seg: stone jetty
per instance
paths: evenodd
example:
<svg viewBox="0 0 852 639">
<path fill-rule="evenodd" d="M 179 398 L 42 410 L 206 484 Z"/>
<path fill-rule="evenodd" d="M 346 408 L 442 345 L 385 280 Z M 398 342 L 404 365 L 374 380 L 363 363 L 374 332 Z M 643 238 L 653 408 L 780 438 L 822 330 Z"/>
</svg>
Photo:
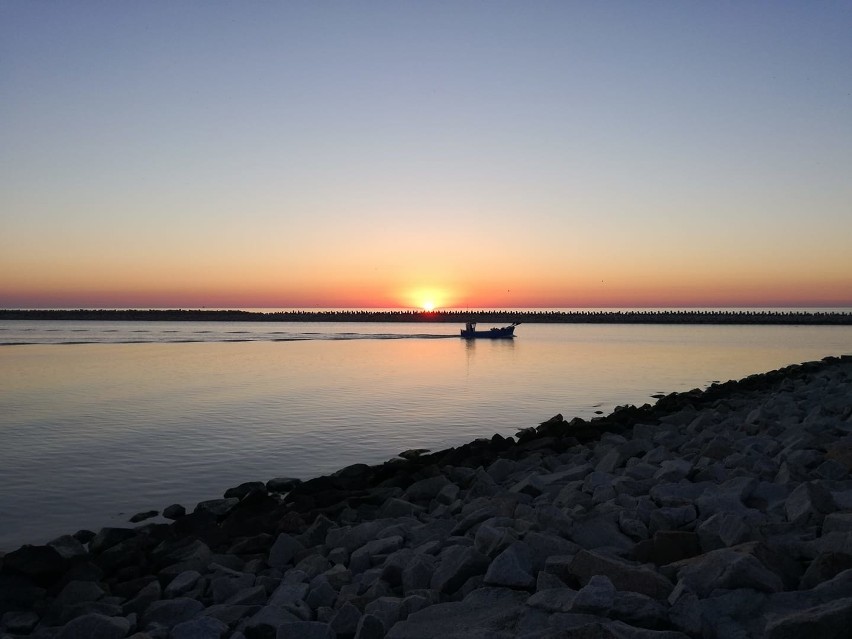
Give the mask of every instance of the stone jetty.
<svg viewBox="0 0 852 639">
<path fill-rule="evenodd" d="M 841 356 L 660 398 L 654 405 L 620 407 L 607 416 L 588 421 L 556 417 L 509 438 L 495 436 L 442 452 L 412 451 L 379 466 L 356 465 L 303 483 L 285 478 L 242 484 L 188 512 L 177 504 L 163 512 L 172 523 L 144 523 L 153 513 L 139 513 L 136 525 L 64 536 L 42 546 L 26 546 L 0 557 L 0 638 L 72 639 L 362 639 L 597 638 L 632 639 L 850 637 L 852 613 L 852 357 Z"/>
</svg>

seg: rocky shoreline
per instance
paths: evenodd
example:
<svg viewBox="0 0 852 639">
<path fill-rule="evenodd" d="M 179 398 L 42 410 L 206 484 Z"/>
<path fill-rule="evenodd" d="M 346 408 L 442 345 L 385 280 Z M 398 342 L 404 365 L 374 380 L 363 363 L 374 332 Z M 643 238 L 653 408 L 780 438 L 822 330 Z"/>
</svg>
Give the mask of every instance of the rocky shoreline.
<svg viewBox="0 0 852 639">
<path fill-rule="evenodd" d="M 187 513 L 176 504 L 162 513 L 172 521 L 65 535 L 43 546 L 24 546 L 0 558 L 0 637 L 123 639 L 290 639 L 562 638 L 813 637 L 848 637 L 852 614 L 852 356 L 804 364 L 659 399 L 653 406 L 621 407 L 608 416 L 589 421 L 556 417 L 511 438 L 496 436 L 440 452 L 412 451 L 379 466 L 355 465 L 303 483 L 284 478 L 243 484 Z M 142 522 L 154 512 L 134 517 Z"/>
</svg>

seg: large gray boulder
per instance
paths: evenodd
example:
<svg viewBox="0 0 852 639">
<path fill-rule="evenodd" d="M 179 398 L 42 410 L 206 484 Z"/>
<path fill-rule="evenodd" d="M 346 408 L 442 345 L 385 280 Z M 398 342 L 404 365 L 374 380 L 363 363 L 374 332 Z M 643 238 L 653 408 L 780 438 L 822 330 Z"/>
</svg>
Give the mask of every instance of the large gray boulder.
<svg viewBox="0 0 852 639">
<path fill-rule="evenodd" d="M 229 626 L 220 620 L 210 616 L 203 616 L 178 624 L 172 628 L 169 639 L 220 639 L 226 635 Z"/>
<path fill-rule="evenodd" d="M 282 568 L 292 562 L 297 553 L 301 552 L 305 549 L 304 545 L 294 537 L 286 533 L 281 533 L 277 538 L 270 550 L 267 562 L 272 568 Z"/>
<path fill-rule="evenodd" d="M 535 579 L 532 574 L 533 570 L 530 550 L 524 542 L 515 542 L 495 558 L 489 566 L 484 578 L 484 584 L 491 586 L 500 586 L 512 588 L 528 589 L 534 587 Z"/>
<path fill-rule="evenodd" d="M 174 599 L 155 601 L 149 605 L 142 616 L 141 627 L 145 628 L 154 627 L 160 627 L 171 628 L 178 624 L 191 619 L 199 614 L 205 608 L 199 601 L 185 597 L 179 597 Z"/>
<path fill-rule="evenodd" d="M 278 627 L 277 632 L 276 639 L 335 639 L 335 633 L 331 629 L 328 624 L 315 621 L 297 621 L 282 624 Z"/>
<path fill-rule="evenodd" d="M 665 576 L 646 566 L 631 564 L 594 552 L 582 550 L 573 559 L 568 567 L 569 573 L 585 586 L 596 575 L 604 575 L 609 578 L 616 589 L 637 592 L 659 600 L 666 599 L 673 589 L 673 585 Z"/>
<path fill-rule="evenodd" d="M 678 581 L 692 590 L 700 597 L 707 597 L 714 589 L 733 589 L 748 588 L 762 592 L 780 592 L 785 588 L 781 577 L 771 571 L 756 557 L 750 553 L 751 547 L 747 544 L 739 548 L 715 550 L 700 556 L 671 564 L 670 568 L 676 571 Z"/>
<path fill-rule="evenodd" d="M 64 626 L 58 635 L 56 639 L 123 639 L 130 629 L 130 623 L 125 617 L 110 617 L 94 613 L 78 617 Z"/>
<path fill-rule="evenodd" d="M 489 559 L 474 549 L 461 546 L 452 546 L 443 552 L 440 558 L 440 563 L 432 575 L 430 583 L 431 589 L 447 594 L 455 592 L 470 578 L 484 573 L 490 564 Z"/>
<path fill-rule="evenodd" d="M 253 615 L 246 623 L 243 631 L 247 639 L 275 639 L 277 635 L 279 626 L 289 623 L 303 621 L 294 614 L 277 605 L 267 605 L 262 608 Z"/>
<path fill-rule="evenodd" d="M 818 637 L 822 639 L 845 639 L 849 637 L 852 626 L 852 597 L 847 597 L 788 614 L 778 615 L 769 620 L 766 626 L 764 639 L 798 639 L 802 637 Z"/>
<path fill-rule="evenodd" d="M 503 631 L 513 633 L 519 618 L 525 609 L 524 602 L 528 595 L 520 591 L 501 588 L 484 588 L 471 592 L 463 601 L 433 605 L 412 614 L 405 620 L 394 625 L 387 634 L 387 639 L 431 639 L 444 636 L 458 636 L 470 632 L 479 633 L 471 636 L 496 636 Z"/>
<path fill-rule="evenodd" d="M 165 598 L 173 598 L 178 597 L 190 591 L 196 584 L 201 577 L 200 572 L 193 570 L 189 570 L 178 574 L 175 578 L 170 581 L 163 591 Z"/>
</svg>

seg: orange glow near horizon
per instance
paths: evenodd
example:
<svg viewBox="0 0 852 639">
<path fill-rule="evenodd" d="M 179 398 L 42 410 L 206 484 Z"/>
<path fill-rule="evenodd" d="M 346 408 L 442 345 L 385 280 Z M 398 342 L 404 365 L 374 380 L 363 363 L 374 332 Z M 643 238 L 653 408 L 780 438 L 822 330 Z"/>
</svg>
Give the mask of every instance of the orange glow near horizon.
<svg viewBox="0 0 852 639">
<path fill-rule="evenodd" d="M 697 287 L 681 283 L 657 284 L 628 282 L 617 286 L 596 286 L 587 282 L 559 287 L 538 286 L 507 289 L 484 283 L 464 288 L 414 287 L 401 292 L 379 286 L 344 285 L 339 289 L 307 283 L 279 288 L 272 286 L 217 287 L 208 282 L 195 285 L 177 282 L 168 287 L 146 286 L 87 286 L 83 285 L 31 287 L 5 287 L 0 290 L 0 308 L 358 308 L 400 308 L 430 310 L 492 308 L 721 307 L 808 307 L 849 307 L 852 294 L 849 285 L 839 281 L 809 286 L 804 283 L 783 284 L 757 281 L 737 284 L 706 282 Z"/>
<path fill-rule="evenodd" d="M 852 273 L 846 253 L 827 252 L 811 260 L 807 266 L 789 266 L 779 257 L 746 253 L 713 259 L 675 246 L 663 255 L 626 245 L 607 252 L 543 250 L 525 252 L 505 242 L 506 249 L 472 247 L 466 252 L 450 242 L 450 249 L 433 237 L 429 241 L 442 249 L 433 256 L 416 247 L 408 257 L 372 244 L 328 245 L 322 251 L 303 253 L 277 251 L 259 244 L 253 252 L 246 249 L 221 252 L 206 246 L 181 252 L 168 244 L 146 254 L 142 248 L 91 252 L 38 245 L 17 255 L 0 254 L 0 308 L 383 308 L 428 309 L 662 307 L 852 306 Z"/>
</svg>

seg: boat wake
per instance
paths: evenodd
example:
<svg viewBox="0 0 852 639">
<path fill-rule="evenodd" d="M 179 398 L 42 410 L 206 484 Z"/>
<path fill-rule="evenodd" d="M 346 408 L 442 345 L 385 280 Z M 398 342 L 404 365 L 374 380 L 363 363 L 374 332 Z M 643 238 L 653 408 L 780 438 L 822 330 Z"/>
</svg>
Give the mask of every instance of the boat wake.
<svg viewBox="0 0 852 639">
<path fill-rule="evenodd" d="M 65 345 L 104 344 L 177 344 L 210 343 L 272 342 L 311 341 L 391 340 L 458 339 L 458 334 L 431 334 L 427 333 L 407 334 L 385 333 L 287 333 L 280 331 L 253 334 L 249 332 L 233 331 L 218 333 L 211 331 L 200 331 L 189 334 L 175 334 L 175 331 L 150 332 L 146 335 L 141 331 L 133 331 L 133 335 L 123 335 L 108 331 L 97 332 L 84 336 L 78 330 L 66 335 L 58 334 L 54 331 L 42 335 L 26 334 L 19 337 L 15 335 L 3 335 L 0 341 L 0 346 Z"/>
</svg>

